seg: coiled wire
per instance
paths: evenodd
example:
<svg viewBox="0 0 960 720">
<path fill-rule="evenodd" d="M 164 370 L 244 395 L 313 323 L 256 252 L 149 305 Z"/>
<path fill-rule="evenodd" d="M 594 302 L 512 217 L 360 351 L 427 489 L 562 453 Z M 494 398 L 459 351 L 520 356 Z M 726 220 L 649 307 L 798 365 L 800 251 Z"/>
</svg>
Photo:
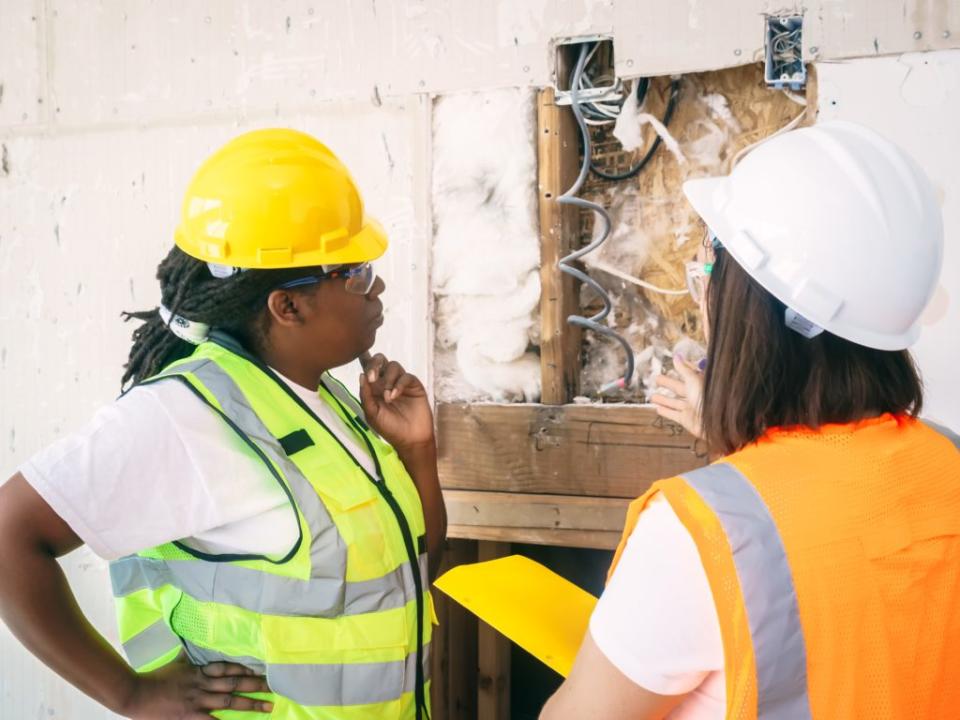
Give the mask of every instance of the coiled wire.
<svg viewBox="0 0 960 720">
<path fill-rule="evenodd" d="M 609 295 L 601 285 L 587 274 L 571 264 L 597 249 L 609 238 L 611 230 L 611 217 L 603 206 L 577 196 L 590 172 L 591 160 L 591 143 L 589 131 L 579 100 L 581 81 L 591 50 L 585 43 L 581 48 L 570 82 L 571 107 L 582 136 L 583 158 L 577 179 L 569 189 L 557 198 L 557 203 L 588 209 L 594 212 L 601 223 L 601 231 L 592 242 L 562 258 L 558 263 L 560 271 L 584 283 L 597 293 L 603 303 L 603 310 L 590 317 L 573 314 L 566 319 L 568 323 L 600 334 L 613 339 L 621 345 L 624 351 L 626 364 L 623 376 L 601 387 L 600 392 L 604 393 L 615 389 L 629 387 L 635 368 L 634 352 L 626 339 L 609 326 L 600 324 L 607 318 L 613 307 Z"/>
</svg>

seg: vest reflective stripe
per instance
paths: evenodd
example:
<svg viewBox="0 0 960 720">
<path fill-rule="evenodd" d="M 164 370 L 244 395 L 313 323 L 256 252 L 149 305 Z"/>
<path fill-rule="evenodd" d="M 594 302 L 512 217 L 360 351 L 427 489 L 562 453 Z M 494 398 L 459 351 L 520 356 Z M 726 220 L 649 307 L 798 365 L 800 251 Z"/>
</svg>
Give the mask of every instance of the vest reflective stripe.
<svg viewBox="0 0 960 720">
<path fill-rule="evenodd" d="M 254 441 L 289 483 L 289 488 L 314 535 L 311 541 L 311 564 L 321 575 L 344 575 L 346 560 L 346 547 L 326 509 L 313 487 L 283 450 L 278 441 L 267 429 L 249 405 L 244 395 L 230 376 L 212 360 L 202 359 L 179 364 L 160 374 L 158 378 L 189 373 L 195 376 L 214 397 L 225 415 L 249 438 Z"/>
<path fill-rule="evenodd" d="M 121 644 L 131 665 L 135 668 L 143 667 L 175 650 L 180 651 L 183 647 L 180 639 L 168 626 L 161 619 Z"/>
<path fill-rule="evenodd" d="M 934 422 L 927 420 L 921 421 L 928 427 L 943 436 L 948 440 L 960 451 L 960 436 L 959 436 L 946 427 Z"/>
<path fill-rule="evenodd" d="M 184 641 L 187 654 L 193 663 L 200 665 L 216 662 L 230 662 L 240 664 L 266 676 L 272 690 L 302 705 L 313 706 L 336 706 L 359 705 L 385 702 L 396 699 L 394 688 L 401 686 L 403 693 L 412 693 L 415 688 L 416 651 L 409 653 L 405 660 L 388 662 L 358 663 L 338 665 L 296 664 L 265 664 L 261 659 L 242 656 L 233 656 L 218 652 Z M 424 669 L 430 668 L 430 643 L 424 645 Z"/>
<path fill-rule="evenodd" d="M 364 414 L 362 408 L 344 387 L 340 382 L 331 376 L 329 382 L 324 382 L 323 386 L 346 407 L 358 417 L 363 418 Z"/>
<path fill-rule="evenodd" d="M 345 583 L 340 578 L 313 578 L 306 580 L 272 574 L 229 563 L 203 563 L 192 560 L 161 560 L 139 556 L 128 556 L 112 563 L 110 569 L 114 597 L 120 598 L 145 589 L 154 590 L 170 584 L 200 601 L 222 603 L 261 613 L 326 617 L 367 613 L 401 607 L 417 592 L 410 567 L 407 563 L 381 578 Z M 427 554 L 421 554 L 419 560 L 422 577 L 427 573 Z"/>
<path fill-rule="evenodd" d="M 712 510 L 720 521 L 730 545 L 747 613 L 757 668 L 758 720 L 811 718 L 807 685 L 806 652 L 795 590 L 790 569 L 779 533 L 763 501 L 753 486 L 738 470 L 727 464 L 716 464 L 681 476 Z"/>
<path fill-rule="evenodd" d="M 427 717 L 429 623 L 424 617 L 429 603 L 416 588 L 427 585 L 427 556 L 415 550 L 425 531 L 417 490 L 394 451 L 361 423 L 351 421 L 379 464 L 376 478 L 368 477 L 336 436 L 267 371 L 226 346 L 213 342 L 201 345 L 193 357 L 173 364 L 148 382 L 176 378 L 214 410 L 238 436 L 252 460 L 261 462 L 288 495 L 302 531 L 300 540 L 283 560 L 251 555 L 209 555 L 177 541 L 111 563 L 111 576 L 121 615 L 121 638 L 133 665 L 142 670 L 147 663 L 157 668 L 184 648 L 194 663 L 233 659 L 265 674 L 274 695 L 276 720 L 306 720 L 310 718 Z M 277 440 L 302 427 L 317 446 L 290 459 Z M 155 633 L 171 639 L 176 645 L 145 642 Z M 129 635 L 158 617 L 148 634 Z M 320 394 L 335 412 L 333 396 Z"/>
</svg>

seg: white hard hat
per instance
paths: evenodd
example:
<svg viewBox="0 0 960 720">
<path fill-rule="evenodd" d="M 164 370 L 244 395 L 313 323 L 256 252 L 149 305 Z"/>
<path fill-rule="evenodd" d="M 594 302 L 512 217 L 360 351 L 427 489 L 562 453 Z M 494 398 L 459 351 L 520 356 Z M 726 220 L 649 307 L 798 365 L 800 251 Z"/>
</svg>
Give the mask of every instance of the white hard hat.
<svg viewBox="0 0 960 720">
<path fill-rule="evenodd" d="M 919 336 L 919 318 L 935 289 L 942 265 L 943 231 L 941 211 L 930 180 L 910 156 L 875 131 L 854 123 L 834 121 L 785 133 L 755 148 L 728 176 L 691 180 L 684 183 L 684 192 L 699 215 L 733 257 L 763 287 L 797 313 L 831 333 L 861 345 L 882 350 L 899 350 L 910 346 Z"/>
</svg>

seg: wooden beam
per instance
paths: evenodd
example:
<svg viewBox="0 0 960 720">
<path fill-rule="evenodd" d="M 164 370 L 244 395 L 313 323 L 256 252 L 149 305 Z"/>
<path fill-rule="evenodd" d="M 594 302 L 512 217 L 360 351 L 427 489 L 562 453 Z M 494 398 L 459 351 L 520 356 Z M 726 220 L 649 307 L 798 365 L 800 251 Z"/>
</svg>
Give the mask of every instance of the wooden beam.
<svg viewBox="0 0 960 720">
<path fill-rule="evenodd" d="M 455 490 L 444 490 L 444 496 L 449 524 L 456 525 L 490 526 L 510 528 L 534 528 L 556 530 L 595 530 L 616 531 L 623 527 L 629 500 L 620 498 L 590 497 Z"/>
<path fill-rule="evenodd" d="M 566 318 L 577 310 L 579 304 L 574 280 L 559 271 L 558 260 L 577 246 L 579 235 L 579 216 L 576 208 L 558 204 L 556 199 L 574 183 L 578 170 L 577 127 L 569 107 L 558 107 L 554 101 L 554 89 L 546 88 L 538 94 L 538 175 L 541 252 L 541 343 L 542 403 L 552 406 L 569 402 L 578 394 L 579 387 L 581 334 L 578 328 L 567 324 Z"/>
<path fill-rule="evenodd" d="M 448 537 L 600 549 L 615 549 L 620 539 L 629 499 L 450 490 L 444 490 L 444 497 L 449 521 Z"/>
<path fill-rule="evenodd" d="M 621 531 L 605 531 L 555 530 L 539 528 L 509 528 L 462 525 L 448 525 L 448 537 L 468 540 L 505 542 L 575 548 L 606 550 L 615 550 L 621 538 Z"/>
<path fill-rule="evenodd" d="M 478 718 L 485 720 L 510 720 L 510 708 L 511 643 L 507 638 L 485 623 L 479 623 L 478 633 L 478 693 L 477 702 Z M 502 542 L 479 542 L 478 547 L 478 560 L 482 562 L 506 556 L 510 554 L 510 544 Z"/>
<path fill-rule="evenodd" d="M 670 477 L 706 464 L 706 456 L 700 444 L 677 424 L 661 419 L 650 406 L 624 405 L 569 405 L 554 407 L 536 405 L 460 404 L 441 404 L 437 409 L 440 479 L 445 489 L 630 498 L 638 497 L 657 479 Z"/>
</svg>

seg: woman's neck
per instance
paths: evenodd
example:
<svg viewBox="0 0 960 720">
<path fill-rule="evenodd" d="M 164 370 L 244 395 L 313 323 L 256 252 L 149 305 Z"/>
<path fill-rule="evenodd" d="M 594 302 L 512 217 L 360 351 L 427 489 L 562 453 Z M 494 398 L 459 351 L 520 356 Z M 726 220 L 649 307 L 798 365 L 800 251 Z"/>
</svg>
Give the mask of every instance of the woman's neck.
<svg viewBox="0 0 960 720">
<path fill-rule="evenodd" d="M 305 367 L 302 362 L 291 361 L 279 354 L 265 353 L 259 354 L 260 360 L 289 380 L 307 389 L 314 390 L 319 386 L 321 378 L 326 369 Z"/>
<path fill-rule="evenodd" d="M 282 375 L 287 379 L 307 389 L 314 390 L 319 386 L 321 378 L 328 368 L 317 367 L 305 362 L 302 353 L 298 353 L 272 342 L 263 344 L 259 343 L 252 343 L 252 353 L 263 363 Z"/>
</svg>

